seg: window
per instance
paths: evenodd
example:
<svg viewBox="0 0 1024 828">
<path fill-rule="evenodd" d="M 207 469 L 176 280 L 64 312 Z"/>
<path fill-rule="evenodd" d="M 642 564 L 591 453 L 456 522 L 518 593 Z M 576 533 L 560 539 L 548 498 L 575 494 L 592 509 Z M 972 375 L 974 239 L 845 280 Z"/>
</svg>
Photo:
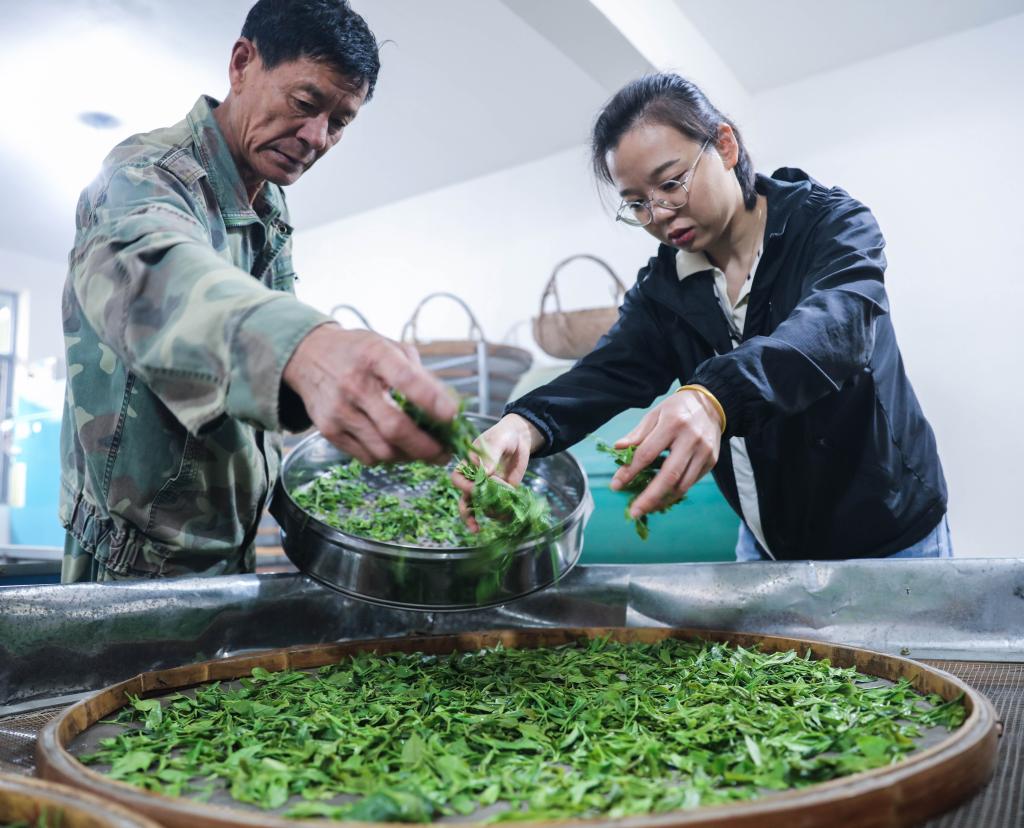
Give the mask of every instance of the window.
<svg viewBox="0 0 1024 828">
<path fill-rule="evenodd" d="M 7 427 L 0 429 L 0 503 L 7 503 L 8 497 L 10 462 L 9 450 L 13 436 L 12 421 L 14 413 L 14 399 L 13 392 L 15 361 L 15 348 L 17 333 L 17 318 L 18 300 L 17 295 L 11 292 L 0 291 L 0 419 Z"/>
</svg>

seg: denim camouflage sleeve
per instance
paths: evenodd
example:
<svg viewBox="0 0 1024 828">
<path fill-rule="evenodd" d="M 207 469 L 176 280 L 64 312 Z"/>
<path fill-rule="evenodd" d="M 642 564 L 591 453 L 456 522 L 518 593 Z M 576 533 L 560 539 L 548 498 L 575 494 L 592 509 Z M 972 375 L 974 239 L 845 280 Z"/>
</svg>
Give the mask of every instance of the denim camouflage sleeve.
<svg viewBox="0 0 1024 828">
<path fill-rule="evenodd" d="M 114 171 L 88 212 L 88 225 L 81 228 L 70 265 L 71 285 L 81 312 L 98 337 L 160 399 L 189 432 L 194 434 L 224 415 L 270 430 L 280 430 L 279 400 L 283 368 L 297 345 L 313 328 L 332 320 L 288 293 L 271 289 L 231 262 L 230 253 L 211 243 L 211 235 L 222 231 L 207 219 L 208 211 L 178 177 L 157 165 L 126 165 Z"/>
</svg>

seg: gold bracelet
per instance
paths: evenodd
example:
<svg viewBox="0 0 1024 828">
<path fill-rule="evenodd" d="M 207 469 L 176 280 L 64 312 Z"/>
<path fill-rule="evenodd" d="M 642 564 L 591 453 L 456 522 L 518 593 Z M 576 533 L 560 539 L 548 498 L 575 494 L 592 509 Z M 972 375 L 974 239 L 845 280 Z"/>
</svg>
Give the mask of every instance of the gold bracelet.
<svg viewBox="0 0 1024 828">
<path fill-rule="evenodd" d="M 721 419 L 721 431 L 724 435 L 726 428 L 726 415 L 724 409 L 716 397 L 709 390 L 702 386 L 698 385 L 686 385 L 679 388 L 676 393 L 684 391 L 694 391 L 699 393 L 706 397 L 712 404 L 718 413 Z"/>
</svg>

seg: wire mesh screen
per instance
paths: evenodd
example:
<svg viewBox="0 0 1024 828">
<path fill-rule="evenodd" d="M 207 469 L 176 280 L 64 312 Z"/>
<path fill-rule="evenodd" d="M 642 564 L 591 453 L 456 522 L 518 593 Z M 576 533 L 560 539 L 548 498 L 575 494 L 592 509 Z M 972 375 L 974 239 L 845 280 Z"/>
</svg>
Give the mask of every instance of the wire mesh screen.
<svg viewBox="0 0 1024 828">
<path fill-rule="evenodd" d="M 927 828 L 1015 828 L 1024 825 L 1024 778 L 1022 726 L 1024 722 L 1024 663 L 943 661 L 925 660 L 925 663 L 953 674 L 983 693 L 990 699 L 1002 724 L 1002 734 L 999 745 L 999 755 L 993 779 L 981 792 L 958 808 L 926 823 Z"/>
<path fill-rule="evenodd" d="M 37 733 L 63 710 L 65 706 L 56 706 L 14 715 L 0 719 L 0 771 L 31 776 L 35 774 L 35 747 Z"/>
</svg>

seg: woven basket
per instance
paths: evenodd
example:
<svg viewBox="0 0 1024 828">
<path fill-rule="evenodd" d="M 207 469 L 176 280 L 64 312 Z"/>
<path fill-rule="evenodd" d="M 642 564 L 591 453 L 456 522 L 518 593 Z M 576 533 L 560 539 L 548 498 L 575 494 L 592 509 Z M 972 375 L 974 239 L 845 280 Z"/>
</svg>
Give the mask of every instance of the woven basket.
<svg viewBox="0 0 1024 828">
<path fill-rule="evenodd" d="M 520 377 L 532 365 L 532 355 L 523 348 L 487 342 L 475 315 L 464 301 L 454 294 L 440 292 L 430 294 L 421 300 L 403 327 L 401 341 L 413 344 L 419 353 L 423 366 L 456 390 L 466 401 L 467 409 L 489 416 L 500 416 Z M 452 300 L 461 306 L 468 316 L 470 325 L 467 339 L 421 341 L 416 328 L 420 311 L 430 301 L 442 297 Z"/>
<path fill-rule="evenodd" d="M 539 315 L 533 319 L 534 339 L 544 352 L 554 357 L 564 359 L 579 359 L 592 351 L 600 338 L 612 327 L 618 317 L 618 307 L 625 292 L 625 287 L 609 265 L 598 257 L 588 254 L 577 254 L 566 259 L 556 265 L 542 294 Z M 603 268 L 614 282 L 614 296 L 615 304 L 611 306 L 567 311 L 562 310 L 557 288 L 557 275 L 564 266 L 578 259 L 590 260 Z M 549 296 L 554 298 L 555 308 L 553 312 L 545 310 Z"/>
<path fill-rule="evenodd" d="M 365 329 L 372 332 L 375 331 L 374 327 L 370 324 L 365 316 L 355 307 L 349 304 L 338 304 L 333 307 L 329 314 L 333 318 L 340 323 L 338 316 L 339 312 L 346 311 L 355 316 Z"/>
</svg>

